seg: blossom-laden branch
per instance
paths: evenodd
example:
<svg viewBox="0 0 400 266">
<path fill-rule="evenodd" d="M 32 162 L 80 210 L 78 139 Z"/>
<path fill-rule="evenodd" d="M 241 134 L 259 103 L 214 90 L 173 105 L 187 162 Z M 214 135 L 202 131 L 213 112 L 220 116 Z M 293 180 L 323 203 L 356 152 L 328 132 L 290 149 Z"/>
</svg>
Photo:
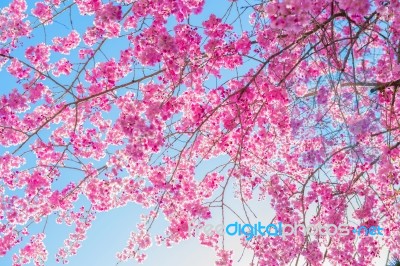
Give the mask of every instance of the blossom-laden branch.
<svg viewBox="0 0 400 266">
<path fill-rule="evenodd" d="M 242 255 L 227 249 L 228 235 L 198 234 L 193 228 L 202 227 L 208 219 L 219 220 L 226 226 L 232 216 L 244 223 L 254 223 L 259 216 L 253 201 L 269 199 L 263 212 L 274 213 L 273 221 L 306 226 L 314 224 L 349 224 L 397 228 L 399 223 L 399 196 L 400 130 L 398 89 L 400 85 L 400 5 L 394 1 L 354 0 L 259 1 L 251 5 L 245 1 L 222 1 L 223 16 L 210 13 L 212 1 L 199 0 L 153 1 L 48 0 L 38 1 L 12 0 L 0 12 L 0 66 L 2 78 L 0 102 L 0 143 L 3 151 L 0 161 L 0 256 L 8 255 L 16 246 L 20 250 L 12 256 L 14 265 L 28 264 L 45 265 L 50 258 L 44 242 L 48 220 L 76 227 L 56 254 L 55 261 L 66 263 L 69 257 L 75 255 L 97 215 L 133 202 L 142 207 L 141 220 L 128 238 L 127 245 L 117 256 L 117 263 L 131 259 L 141 262 L 147 257 L 145 252 L 153 243 L 171 246 L 193 236 L 217 253 L 216 265 L 232 265 L 235 257 L 244 262 L 244 249 L 252 254 L 251 265 L 298 265 L 302 260 L 308 265 L 373 265 L 383 246 L 389 247 L 393 256 L 400 256 L 399 230 L 385 230 L 385 238 L 377 241 L 370 237 L 294 234 L 286 238 L 253 237 L 250 241 L 242 240 Z M 155 222 L 164 217 L 168 223 L 162 234 L 153 237 Z M 216 166 L 207 172 L 202 165 L 209 160 Z M 43 224 L 39 233 L 30 226 L 35 223 Z M 241 203 L 230 204 L 234 197 Z"/>
</svg>

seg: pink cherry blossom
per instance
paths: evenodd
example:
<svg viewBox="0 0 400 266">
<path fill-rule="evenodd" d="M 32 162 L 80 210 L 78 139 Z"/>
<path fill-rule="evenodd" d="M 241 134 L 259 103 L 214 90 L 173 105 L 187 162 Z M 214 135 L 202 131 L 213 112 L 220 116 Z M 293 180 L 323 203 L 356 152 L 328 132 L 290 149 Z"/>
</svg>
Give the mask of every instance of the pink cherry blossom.
<svg viewBox="0 0 400 266">
<path fill-rule="evenodd" d="M 63 38 L 57 37 L 53 38 L 53 44 L 52 48 L 55 52 L 59 52 L 67 55 L 71 52 L 70 51 L 74 49 L 79 45 L 80 41 L 80 36 L 78 32 L 74 30 L 68 35 L 68 36 Z"/>
<path fill-rule="evenodd" d="M 400 96 L 400 1 L 360 0 L 275 0 L 252 3 L 242 0 L 231 1 L 191 0 L 66 0 L 9 0 L 0 10 L 0 149 L 0 256 L 11 265 L 68 263 L 71 257 L 79 253 L 97 217 L 134 203 L 138 210 L 132 215 L 139 220 L 126 237 L 126 244 L 115 256 L 115 263 L 132 260 L 141 263 L 152 254 L 154 244 L 176 248 L 190 239 L 214 252 L 214 265 L 279 265 L 296 264 L 321 265 L 377 265 L 388 248 L 392 256 L 400 256 L 399 206 L 400 188 Z M 330 236 L 322 234 L 294 234 L 284 237 L 232 236 L 214 231 L 198 233 L 209 223 L 228 225 L 235 222 L 254 224 L 266 216 L 274 222 L 307 226 L 348 224 L 351 230 L 362 226 L 383 228 L 384 236 L 350 234 Z M 71 229 L 58 247 L 46 246 L 48 239 L 54 236 L 46 226 L 54 221 L 58 231 Z"/>
<path fill-rule="evenodd" d="M 43 3 L 39 2 L 40 3 L 36 3 L 35 7 L 32 11 L 32 14 L 38 18 L 42 23 L 46 24 L 50 24 L 52 21 L 52 12 L 50 6 L 47 5 Z"/>
</svg>

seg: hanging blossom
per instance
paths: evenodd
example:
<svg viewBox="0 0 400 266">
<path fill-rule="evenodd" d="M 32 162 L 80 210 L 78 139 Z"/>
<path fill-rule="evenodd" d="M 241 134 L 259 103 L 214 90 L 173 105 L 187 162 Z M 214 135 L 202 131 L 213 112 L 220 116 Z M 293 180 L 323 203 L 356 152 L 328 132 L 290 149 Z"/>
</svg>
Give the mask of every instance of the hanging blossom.
<svg viewBox="0 0 400 266">
<path fill-rule="evenodd" d="M 399 89 L 400 85 L 400 4 L 396 1 L 380 1 L 272 0 L 250 5 L 244 0 L 218 2 L 222 15 L 206 6 L 216 3 L 201 0 L 153 1 L 48 0 L 38 1 L 11 0 L 0 10 L 0 67 L 2 78 L 0 101 L 0 143 L 4 152 L 0 156 L 0 256 L 12 259 L 13 265 L 66 263 L 79 252 L 97 216 L 132 203 L 137 204 L 140 220 L 126 237 L 126 244 L 116 255 L 116 262 L 132 260 L 144 262 L 154 244 L 170 247 L 192 238 L 215 253 L 215 265 L 233 265 L 237 262 L 258 265 L 282 265 L 301 260 L 311 265 L 375 265 L 384 245 L 395 257 L 400 255 L 399 211 L 400 153 L 398 115 L 400 111 Z M 384 237 L 350 235 L 296 234 L 285 237 L 253 237 L 220 235 L 215 229 L 208 234 L 199 231 L 211 221 L 230 225 L 232 214 L 239 220 L 253 224 L 267 212 L 278 222 L 304 225 L 351 224 L 350 230 L 363 226 L 384 228 Z M 60 231 L 71 225 L 72 231 L 53 255 L 46 243 L 47 223 L 55 221 Z M 240 252 L 226 244 L 235 240 Z M 255 210 L 253 203 L 258 201 L 261 213 Z M 253 260 L 241 257 L 243 249 Z"/>
</svg>

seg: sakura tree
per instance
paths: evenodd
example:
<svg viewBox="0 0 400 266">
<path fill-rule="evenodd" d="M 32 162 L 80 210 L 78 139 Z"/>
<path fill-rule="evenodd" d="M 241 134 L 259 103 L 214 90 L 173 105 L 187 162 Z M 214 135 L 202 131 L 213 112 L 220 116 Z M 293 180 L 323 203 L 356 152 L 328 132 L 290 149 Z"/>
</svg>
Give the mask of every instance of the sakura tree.
<svg viewBox="0 0 400 266">
<path fill-rule="evenodd" d="M 135 260 L 141 262 L 146 258 L 146 251 L 153 243 L 170 246 L 190 238 L 198 238 L 200 243 L 214 249 L 218 257 L 215 265 L 233 265 L 232 252 L 224 246 L 230 237 L 224 234 L 206 234 L 197 232 L 211 217 L 220 217 L 220 223 L 230 223 L 225 218 L 228 213 L 245 223 L 257 221 L 248 201 L 268 198 L 272 204 L 264 207 L 274 213 L 274 220 L 289 224 L 346 224 L 384 227 L 384 237 L 294 234 L 286 238 L 257 236 L 248 241 L 243 237 L 240 244 L 254 255 L 250 265 L 324 265 L 371 265 L 385 246 L 393 256 L 400 256 L 399 210 L 400 180 L 400 103 L 398 92 L 400 85 L 400 0 L 317 0 L 215 1 L 215 10 L 204 9 L 205 0 L 49 0 L 37 1 L 11 0 L 4 3 L 0 13 L 0 71 L 1 81 L 0 126 L 0 256 L 8 255 L 16 246 L 20 250 L 12 255 L 14 265 L 34 264 L 44 266 L 49 259 L 64 263 L 78 252 L 88 230 L 98 214 L 133 203 L 143 207 L 141 221 L 127 238 L 126 248 L 116 255 L 118 261 Z M 53 259 L 49 257 L 44 241 L 47 222 L 51 219 L 60 223 L 60 229 L 70 224 L 75 228 Z M 216 168 L 197 179 L 195 172 L 204 160 L 214 160 Z M 161 235 L 153 233 L 153 223 L 164 218 L 169 223 Z M 231 206 L 226 202 L 229 192 L 240 201 L 240 206 Z M 42 232 L 31 231 L 31 224 L 42 224 Z M 226 188 L 234 183 L 235 191 Z M 221 164 L 221 157 L 229 159 Z"/>
</svg>

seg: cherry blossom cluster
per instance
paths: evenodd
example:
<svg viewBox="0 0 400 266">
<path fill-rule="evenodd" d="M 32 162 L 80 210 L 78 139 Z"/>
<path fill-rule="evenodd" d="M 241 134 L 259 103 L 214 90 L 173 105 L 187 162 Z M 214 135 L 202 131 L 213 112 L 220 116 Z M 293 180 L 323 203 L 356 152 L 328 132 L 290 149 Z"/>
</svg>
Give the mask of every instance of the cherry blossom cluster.
<svg viewBox="0 0 400 266">
<path fill-rule="evenodd" d="M 385 245 L 392 254 L 400 256 L 400 186 L 400 96 L 400 2 L 396 0 L 331 1 L 327 0 L 284 0 L 260 1 L 251 5 L 246 1 L 221 1 L 222 15 L 208 7 L 211 1 L 197 0 L 109 0 L 45 0 L 39 1 L 11 0 L 0 11 L 0 73 L 2 82 L 0 92 L 0 256 L 12 257 L 12 265 L 66 263 L 77 254 L 97 215 L 133 203 L 142 208 L 139 222 L 127 238 L 126 246 L 116 256 L 117 261 L 135 260 L 143 263 L 152 244 L 173 246 L 192 237 L 216 252 L 216 265 L 232 265 L 241 255 L 227 248 L 228 237 L 214 233 L 206 235 L 198 232 L 208 219 L 219 219 L 226 224 L 232 215 L 251 223 L 253 218 L 252 202 L 259 201 L 276 220 L 288 224 L 338 224 L 350 221 L 356 225 L 379 226 L 386 229 L 382 239 L 365 236 L 292 235 L 285 238 L 241 237 L 238 243 L 253 255 L 252 265 L 281 265 L 303 260 L 312 265 L 373 265 Z M 46 225 L 48 220 L 56 221 L 61 229 L 73 225 L 73 230 L 56 254 L 48 254 Z M 166 226 L 154 234 L 157 220 L 166 220 Z M 235 205 L 228 203 L 232 197 L 241 204 Z M 33 228 L 32 223 L 42 227 L 40 232 Z M 212 163 L 211 171 L 202 165 Z"/>
</svg>

